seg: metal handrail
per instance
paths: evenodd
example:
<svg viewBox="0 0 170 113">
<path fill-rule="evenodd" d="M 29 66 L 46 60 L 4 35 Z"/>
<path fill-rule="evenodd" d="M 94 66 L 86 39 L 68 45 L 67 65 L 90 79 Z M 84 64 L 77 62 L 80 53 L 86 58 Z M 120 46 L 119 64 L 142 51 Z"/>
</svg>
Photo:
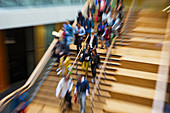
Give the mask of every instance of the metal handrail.
<svg viewBox="0 0 170 113">
<path fill-rule="evenodd" d="M 84 45 L 85 45 L 87 40 L 89 36 L 90 35 L 88 35 L 85 40 L 80 50 L 79 51 L 78 56 L 77 54 L 76 58 L 73 63 L 67 75 L 68 76 L 69 76 L 72 69 L 78 59 L 79 56 L 84 47 Z"/>
<path fill-rule="evenodd" d="M 136 0 L 133 0 L 131 3 L 129 10 L 126 16 L 125 21 L 122 28 L 121 32 L 119 33 L 123 34 L 127 33 L 125 32 L 128 27 L 128 24 L 131 17 L 132 12 L 134 9 L 134 7 Z"/>
<path fill-rule="evenodd" d="M 52 51 L 55 45 L 58 41 L 58 39 L 54 39 L 45 53 L 36 67 L 28 79 L 24 85 L 11 93 L 5 97 L 0 101 L 0 112 L 4 109 L 7 104 L 18 95 L 20 95 L 31 87 L 35 82 L 44 68 L 47 63 L 52 55 Z M 87 0 L 83 8 L 82 9 L 82 13 L 84 16 L 85 11 L 86 12 L 88 4 L 89 4 L 89 1 Z M 76 24 L 78 22 L 75 20 L 72 26 L 73 26 L 73 29 Z"/>
<path fill-rule="evenodd" d="M 97 82 L 95 84 L 91 97 L 91 109 L 92 113 L 93 113 L 93 104 L 94 96 L 96 92 L 97 88 L 98 88 L 99 91 L 101 89 L 97 87 L 99 87 L 100 80 L 103 73 L 105 69 L 107 60 L 108 60 L 110 55 L 111 51 L 112 48 L 114 43 L 115 43 L 116 39 L 118 36 L 115 36 L 117 37 L 113 37 L 115 38 L 113 39 L 108 51 L 106 55 L 106 57 L 103 65 L 99 75 L 98 78 Z M 121 33 L 124 33 L 127 29 L 128 20 L 130 19 L 132 13 L 131 12 L 133 11 L 135 3 L 136 0 L 133 0 L 130 6 L 130 8 L 126 17 L 125 22 L 122 28 Z"/>
</svg>

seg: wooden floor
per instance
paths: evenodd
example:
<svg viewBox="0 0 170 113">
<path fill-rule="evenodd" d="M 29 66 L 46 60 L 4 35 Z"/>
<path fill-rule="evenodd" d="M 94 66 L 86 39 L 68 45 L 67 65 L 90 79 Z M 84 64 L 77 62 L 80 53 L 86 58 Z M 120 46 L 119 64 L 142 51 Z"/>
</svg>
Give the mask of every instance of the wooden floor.
<svg viewBox="0 0 170 113">
<path fill-rule="evenodd" d="M 117 42 L 119 43 L 123 42 L 124 45 L 117 44 L 116 49 L 112 49 L 110 57 L 106 67 L 106 79 L 102 76 L 100 87 L 101 87 L 100 94 L 101 94 L 98 98 L 97 93 L 94 99 L 94 112 L 97 113 L 151 113 L 153 99 L 154 97 L 156 80 L 157 80 L 158 67 L 160 63 L 160 58 L 162 45 L 164 38 L 166 27 L 167 15 L 150 11 L 146 13 L 144 9 L 138 13 L 135 13 L 133 25 L 131 29 L 126 35 L 131 38 L 118 39 Z M 59 100 L 56 99 L 55 94 L 55 90 L 60 79 L 61 78 L 57 76 L 55 71 L 57 68 L 55 63 L 52 63 L 49 67 L 50 72 L 40 88 L 40 89 L 30 105 L 28 112 L 31 113 L 43 112 L 44 113 L 56 113 L 60 112 L 59 105 Z M 71 53 L 70 55 L 71 59 L 72 64 L 76 56 L 76 45 L 70 45 Z M 106 50 L 100 49 L 98 48 L 97 50 L 100 55 L 101 59 L 101 65 L 103 64 L 106 54 Z M 91 81 L 92 75 L 90 65 L 88 71 L 88 79 L 92 92 L 94 85 Z M 73 104 L 73 110 L 71 111 L 67 110 L 66 112 L 71 113 L 75 113 L 79 112 L 79 104 Z M 90 95 L 87 99 L 86 108 L 87 113 L 91 112 Z M 72 75 L 74 83 L 76 83 L 76 66 L 74 66 Z M 78 62 L 78 73 L 84 75 L 85 73 L 81 68 L 81 62 Z M 153 25 L 160 22 L 162 25 Z M 97 77 L 100 70 L 97 68 Z M 145 25 L 149 23 L 149 27 Z"/>
</svg>

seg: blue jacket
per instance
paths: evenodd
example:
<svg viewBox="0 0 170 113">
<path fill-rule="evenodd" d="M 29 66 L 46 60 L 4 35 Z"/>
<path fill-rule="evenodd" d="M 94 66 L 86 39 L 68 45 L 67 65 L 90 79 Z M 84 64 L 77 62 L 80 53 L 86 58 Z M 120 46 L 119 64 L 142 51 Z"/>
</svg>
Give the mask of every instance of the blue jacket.
<svg viewBox="0 0 170 113">
<path fill-rule="evenodd" d="M 67 36 L 70 36 L 73 37 L 73 29 L 72 26 L 70 24 L 66 25 L 66 28 L 65 28 L 67 32 L 65 32 L 65 35 L 67 37 Z M 68 33 L 67 33 L 68 32 Z"/>
<path fill-rule="evenodd" d="M 78 26 L 75 26 L 74 31 L 73 30 L 74 34 L 79 34 L 81 36 L 85 35 L 85 29 L 81 26 L 79 30 Z"/>
<path fill-rule="evenodd" d="M 91 27 L 93 27 L 92 24 L 92 20 L 90 18 L 87 20 L 85 20 L 84 25 L 85 30 L 87 33 L 91 33 Z M 86 27 L 87 25 L 87 29 Z"/>
<path fill-rule="evenodd" d="M 77 89 L 75 89 L 77 93 L 81 93 L 79 92 L 83 93 L 86 93 L 87 90 L 89 93 L 90 87 L 88 81 L 83 77 L 81 82 L 81 84 L 78 80 L 75 88 Z M 80 92 L 79 90 L 80 87 Z"/>
</svg>

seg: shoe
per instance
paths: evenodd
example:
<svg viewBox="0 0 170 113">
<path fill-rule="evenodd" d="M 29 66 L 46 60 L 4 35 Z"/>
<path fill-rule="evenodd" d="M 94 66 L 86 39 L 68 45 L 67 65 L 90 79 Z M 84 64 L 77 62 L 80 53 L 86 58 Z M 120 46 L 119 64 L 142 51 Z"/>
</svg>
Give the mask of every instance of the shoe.
<svg viewBox="0 0 170 113">
<path fill-rule="evenodd" d="M 94 82 L 93 77 L 91 80 L 93 84 Z"/>
<path fill-rule="evenodd" d="M 57 68 L 56 72 L 58 72 L 60 69 L 61 68 Z"/>
<path fill-rule="evenodd" d="M 94 82 L 96 83 L 96 78 L 95 76 Z"/>
<path fill-rule="evenodd" d="M 100 49 L 104 49 L 104 47 L 100 47 Z"/>
</svg>

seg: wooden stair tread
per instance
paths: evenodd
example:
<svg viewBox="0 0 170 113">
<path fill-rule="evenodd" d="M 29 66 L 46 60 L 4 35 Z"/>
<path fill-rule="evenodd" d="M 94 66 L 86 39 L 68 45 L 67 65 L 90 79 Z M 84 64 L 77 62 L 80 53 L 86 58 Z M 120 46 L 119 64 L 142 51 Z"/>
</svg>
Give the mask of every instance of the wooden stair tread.
<svg viewBox="0 0 170 113">
<path fill-rule="evenodd" d="M 151 64 L 159 65 L 160 63 L 160 59 L 156 58 L 151 58 L 139 56 L 129 55 L 124 55 L 122 58 L 122 60 L 124 60 L 136 62 L 146 63 Z"/>
<path fill-rule="evenodd" d="M 29 108 L 27 112 L 28 113 L 38 113 L 41 109 L 43 106 L 42 104 L 38 104 L 31 102 L 28 107 Z"/>
<path fill-rule="evenodd" d="M 114 65 L 118 66 L 122 65 L 120 63 L 113 61 L 107 61 L 106 64 Z M 69 62 L 72 63 L 75 61 L 72 61 L 76 59 L 74 58 L 70 58 L 73 60 Z M 100 63 L 103 64 L 104 62 L 104 60 L 100 60 Z"/>
<path fill-rule="evenodd" d="M 121 75 L 129 77 L 140 78 L 141 79 L 152 80 L 156 81 L 157 79 L 157 73 L 146 72 L 144 71 L 139 71 L 130 69 L 120 68 L 117 67 L 116 70 L 117 68 L 117 72 L 116 73 L 118 76 Z"/>
<path fill-rule="evenodd" d="M 114 58 L 110 57 L 109 60 L 118 61 L 122 60 L 120 59 L 122 58 L 115 57 L 117 58 Z M 100 59 L 105 59 L 106 57 L 107 56 L 100 55 Z M 70 52 L 70 56 L 72 56 L 76 57 L 76 55 L 74 53 Z"/>
<path fill-rule="evenodd" d="M 112 52 L 110 53 L 114 54 L 118 54 L 122 56 L 125 55 L 142 56 L 140 57 L 143 57 L 156 58 L 160 58 L 160 56 L 161 52 L 156 50 L 152 50 L 140 49 L 136 48 L 122 47 L 117 47 L 116 49 L 112 50 Z"/>
<path fill-rule="evenodd" d="M 146 23 L 153 24 L 157 24 L 159 21 L 159 24 L 165 24 L 166 26 L 166 23 L 167 19 L 165 18 L 160 18 L 146 17 L 141 17 L 137 19 L 136 22 Z"/>
<path fill-rule="evenodd" d="M 60 79 L 60 77 L 55 76 L 57 77 L 53 76 L 48 76 L 46 79 L 46 81 L 52 82 L 56 82 L 57 85 Z M 112 87 L 100 84 L 100 86 L 101 90 L 108 91 L 110 91 L 110 88 Z M 50 83 L 46 83 L 46 85 L 44 82 L 44 86 L 41 87 L 47 87 L 54 90 L 56 89 L 55 85 L 52 86 Z M 90 88 L 93 89 L 94 85 L 93 83 L 89 82 Z M 77 83 L 77 80 L 75 79 L 73 79 L 74 85 Z M 73 88 L 73 90 L 74 90 L 74 89 Z"/>
<path fill-rule="evenodd" d="M 161 34 L 165 34 L 165 30 L 167 29 L 163 28 L 157 28 L 143 27 L 137 27 L 131 31 L 135 32 L 139 32 L 150 33 Z"/>
<path fill-rule="evenodd" d="M 46 92 L 46 95 L 55 95 L 55 90 L 57 86 L 58 82 L 52 81 L 44 81 L 43 85 L 45 86 L 43 87 L 41 87 L 39 92 Z M 101 90 L 100 89 L 101 96 L 106 97 L 108 97 L 106 98 L 110 97 L 110 95 L 107 91 L 109 91 L 111 90 L 109 87 L 100 85 L 101 89 L 103 89 L 108 90 L 106 91 L 105 91 Z M 73 90 L 74 92 L 74 89 L 76 81 L 74 81 L 74 85 Z M 91 89 L 89 90 L 93 90 L 93 87 L 90 86 Z M 48 87 L 47 86 L 51 87 L 50 86 L 52 87 L 48 89 Z M 52 90 L 48 91 L 50 90 L 49 89 L 54 89 Z M 91 83 L 88 84 L 93 85 Z"/>
<path fill-rule="evenodd" d="M 154 89 L 143 87 L 137 86 L 126 84 L 116 82 L 112 87 L 112 92 L 120 93 L 126 95 L 130 95 L 140 97 L 149 99 L 153 99 L 154 97 Z"/>
<path fill-rule="evenodd" d="M 134 37 L 129 40 L 132 41 L 144 43 L 162 43 L 163 41 L 163 39 L 158 39 L 146 38 Z"/>
<path fill-rule="evenodd" d="M 151 110 L 152 108 L 148 106 L 143 105 L 130 102 L 120 100 L 116 99 L 109 99 L 108 101 L 107 99 L 104 109 L 104 111 L 111 113 L 109 112 L 120 113 L 151 113 Z"/>
<path fill-rule="evenodd" d="M 158 39 L 156 38 L 161 39 L 165 38 L 164 37 L 164 35 L 158 34 L 152 34 L 142 33 L 138 33 L 130 32 L 132 33 L 128 33 L 126 34 L 134 37 L 140 37 L 149 38 L 153 38 L 151 39 L 155 38 Z"/>
<path fill-rule="evenodd" d="M 106 80 L 102 80 L 104 79 L 103 75 L 101 78 L 102 78 L 100 81 L 102 85 L 108 85 L 108 86 L 113 84 L 113 81 L 116 81 L 115 77 L 114 79 L 113 77 L 110 81 L 107 77 L 106 75 Z M 74 79 L 78 79 L 76 77 L 76 69 L 75 71 L 74 69 L 72 75 L 75 75 L 75 76 L 72 76 L 73 80 Z M 56 76 L 56 72 L 50 72 L 49 75 L 52 76 Z M 81 71 L 78 73 L 84 75 L 85 73 Z M 88 79 L 91 79 L 92 77 L 92 75 L 90 75 L 89 74 Z M 97 76 L 99 75 L 97 74 L 96 74 Z M 90 82 L 90 81 L 89 80 L 89 82 Z"/>
</svg>

